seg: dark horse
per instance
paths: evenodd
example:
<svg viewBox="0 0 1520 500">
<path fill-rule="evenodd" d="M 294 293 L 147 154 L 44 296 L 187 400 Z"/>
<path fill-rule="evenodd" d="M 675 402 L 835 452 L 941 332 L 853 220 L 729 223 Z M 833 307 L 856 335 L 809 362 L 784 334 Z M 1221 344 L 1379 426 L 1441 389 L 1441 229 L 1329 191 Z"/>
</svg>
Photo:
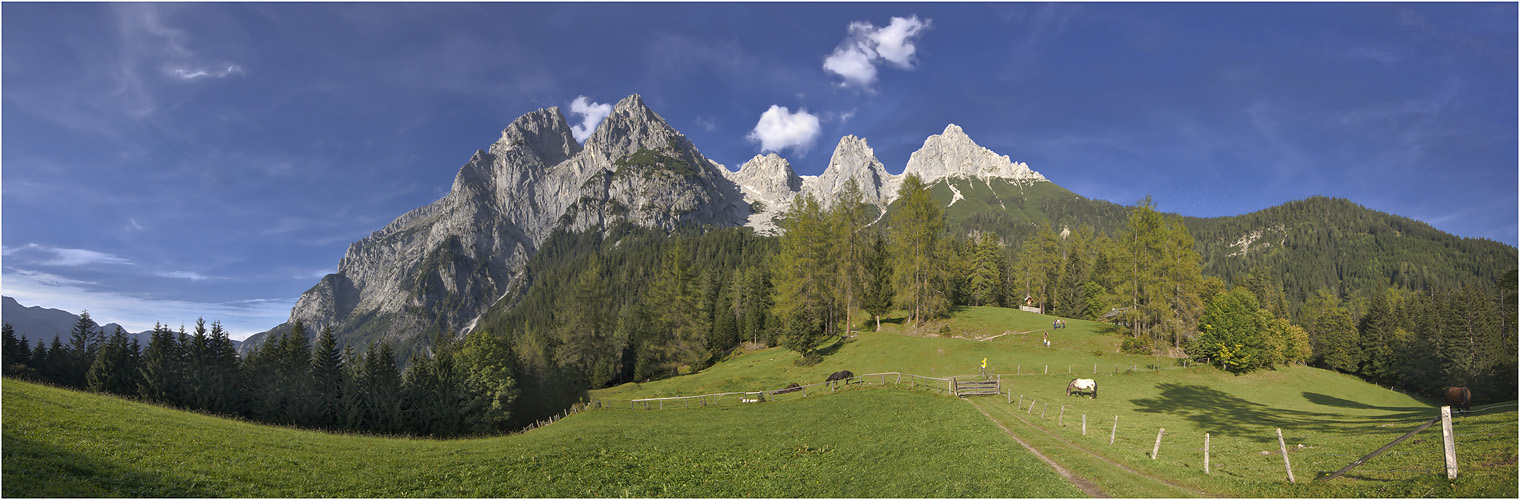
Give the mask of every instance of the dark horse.
<svg viewBox="0 0 1520 500">
<path fill-rule="evenodd" d="M 1446 403 L 1454 409 L 1464 412 L 1470 411 L 1471 395 L 1471 391 L 1465 387 L 1451 387 L 1446 390 L 1444 397 Z"/>
<path fill-rule="evenodd" d="M 853 373 L 847 370 L 841 370 L 843 371 L 836 372 L 827 377 L 826 382 L 845 381 L 847 384 L 849 379 L 855 376 Z"/>
</svg>

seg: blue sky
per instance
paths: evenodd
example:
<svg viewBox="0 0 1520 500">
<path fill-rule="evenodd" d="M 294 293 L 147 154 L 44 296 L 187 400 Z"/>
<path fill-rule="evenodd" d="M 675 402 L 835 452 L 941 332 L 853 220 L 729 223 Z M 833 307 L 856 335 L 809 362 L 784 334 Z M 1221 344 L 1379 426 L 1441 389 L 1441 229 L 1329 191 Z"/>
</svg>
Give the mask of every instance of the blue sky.
<svg viewBox="0 0 1520 500">
<path fill-rule="evenodd" d="M 983 146 L 1012 157 L 1080 195 L 1129 205 L 1149 193 L 1165 211 L 1197 216 L 1236 215 L 1315 195 L 1343 197 L 1377 210 L 1419 219 L 1460 236 L 1517 242 L 1517 44 L 1515 4 L 559 4 L 3 4 L 3 106 L 0 110 L 0 170 L 3 174 L 3 293 L 26 304 L 80 311 L 135 329 L 219 319 L 239 338 L 283 322 L 298 295 L 335 268 L 348 244 L 446 193 L 459 167 L 517 116 L 541 107 L 573 108 L 572 124 L 635 92 L 711 158 L 734 169 L 763 149 L 780 151 L 802 175 L 820 173 L 841 135 L 863 136 L 894 174 L 926 137 L 955 122 Z"/>
</svg>

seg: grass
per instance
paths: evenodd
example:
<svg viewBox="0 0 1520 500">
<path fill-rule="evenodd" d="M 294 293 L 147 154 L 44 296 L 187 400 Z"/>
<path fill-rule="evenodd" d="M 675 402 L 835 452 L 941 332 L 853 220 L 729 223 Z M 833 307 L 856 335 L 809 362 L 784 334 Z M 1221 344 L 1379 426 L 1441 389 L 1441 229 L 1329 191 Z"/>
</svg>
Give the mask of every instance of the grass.
<svg viewBox="0 0 1520 500">
<path fill-rule="evenodd" d="M 882 333 L 866 332 L 828 349 L 821 364 L 797 367 L 798 355 L 778 348 L 741 353 L 701 373 L 643 384 L 630 384 L 593 392 L 592 396 L 616 405 L 627 399 L 783 388 L 788 383 L 815 384 L 836 370 L 847 369 L 857 374 L 893 371 L 939 377 L 974 377 L 983 357 L 1013 395 L 969 400 L 1020 437 L 1111 494 L 1128 497 L 1218 496 L 1293 497 L 1483 496 L 1516 498 L 1517 417 L 1513 407 L 1457 418 L 1456 429 L 1460 475 L 1456 481 L 1445 481 L 1441 457 L 1439 425 L 1427 430 L 1342 477 L 1328 482 L 1312 481 L 1317 475 L 1337 470 L 1437 415 L 1437 402 L 1381 388 L 1348 375 L 1307 367 L 1288 367 L 1237 376 L 1205 366 L 1178 368 L 1170 359 L 1119 354 L 1119 338 L 1099 323 L 1069 320 L 1069 328 L 1050 331 L 1052 348 L 1043 348 L 1039 340 L 1053 318 L 999 307 L 958 308 L 949 319 L 909 329 L 897 315 L 884 321 Z M 1065 383 L 1078 376 L 1098 380 L 1100 398 L 1066 397 Z M 1282 428 L 1298 483 L 1288 484 L 1274 434 Z M 1211 434 L 1211 474 L 1202 474 L 1203 433 Z M 1159 428 L 1167 429 L 1156 460 L 1149 458 Z M 1031 330 L 1035 333 L 1003 336 L 983 342 L 969 339 Z M 1114 446 L 1107 445 L 1108 430 L 1119 416 Z M 935 333 L 948 325 L 957 338 L 943 338 Z M 1081 416 L 1088 415 L 1088 435 L 1081 435 Z M 1027 411 L 1033 399 L 1042 405 Z M 1145 369 L 1152 362 L 1164 369 Z"/>
<path fill-rule="evenodd" d="M 951 398 L 904 390 L 845 390 L 830 396 L 769 404 L 661 411 L 600 410 L 581 413 L 535 431 L 506 437 L 447 441 L 339 435 L 250 424 L 177 411 L 115 398 L 8 380 L 4 383 L 4 497 L 130 496 L 333 497 L 585 497 L 589 496 L 686 497 L 778 496 L 783 497 L 1080 497 L 1080 492 L 1003 435 L 975 409 Z"/>
<path fill-rule="evenodd" d="M 825 349 L 822 363 L 799 367 L 797 354 L 777 348 L 743 352 L 696 374 L 593 391 L 590 397 L 626 409 L 629 399 L 779 389 L 791 382 L 812 384 L 843 368 L 859 374 L 891 371 L 939 377 L 975 377 L 984 357 L 1010 395 L 961 400 L 926 391 L 847 388 L 834 393 L 789 394 L 774 402 L 646 411 L 620 409 L 587 411 L 526 434 L 484 439 L 442 441 L 339 435 L 264 426 L 195 415 L 119 399 L 7 380 L 4 385 L 4 496 L 225 496 L 300 497 L 499 496 L 1064 497 L 1082 494 L 1006 436 L 997 424 L 1111 495 L 1126 497 L 1517 497 L 1517 420 L 1514 406 L 1457 417 L 1455 427 L 1460 475 L 1454 482 L 1444 478 L 1437 425 L 1332 482 L 1315 481 L 1435 416 L 1435 402 L 1370 385 L 1350 376 L 1301 366 L 1235 376 L 1209 367 L 1146 369 L 1157 358 L 1120 354 L 1119 339 L 1097 323 L 1069 320 L 1069 328 L 1051 331 L 1052 348 L 1039 343 L 1052 318 L 1003 308 L 957 308 L 951 318 L 913 329 L 899 315 L 884 319 L 882 332 L 864 332 Z M 1099 398 L 1067 397 L 1063 388 L 1076 375 L 1098 380 Z M 1288 484 L 1274 434 L 1283 431 L 1298 484 Z M 1211 434 L 1211 473 L 1202 472 L 1202 434 Z M 1150 455 L 1159 428 L 1167 429 L 1155 460 Z M 1112 446 L 1107 433 L 1119 417 Z M 936 334 L 948 325 L 951 338 Z"/>
<path fill-rule="evenodd" d="M 976 377 L 983 359 L 987 360 L 989 373 L 1028 376 L 1035 372 L 1066 375 L 1068 371 L 1091 376 L 1095 365 L 1100 372 L 1111 373 L 1158 362 L 1170 366 L 1171 359 L 1119 353 L 1120 337 L 1104 333 L 1107 324 L 1069 319 L 1067 329 L 1050 330 L 1052 317 L 1003 308 L 989 307 L 959 307 L 951 320 L 934 321 L 917 328 L 905 326 L 901 312 L 883 319 L 882 332 L 860 331 L 854 338 L 822 348 L 823 361 L 813 366 L 798 366 L 799 355 L 783 348 L 771 348 L 739 353 L 699 373 L 645 383 L 627 384 L 591 392 L 590 397 L 613 403 L 637 398 L 699 395 L 713 393 L 781 389 L 790 383 L 809 384 L 821 382 L 830 374 L 842 369 L 857 373 L 900 372 L 935 377 Z M 1043 332 L 1049 331 L 1052 348 L 1044 348 L 1041 341 Z M 941 337 L 937 332 L 949 325 L 952 337 Z M 1013 332 L 987 341 L 972 340 L 1000 335 L 1006 332 Z"/>
</svg>

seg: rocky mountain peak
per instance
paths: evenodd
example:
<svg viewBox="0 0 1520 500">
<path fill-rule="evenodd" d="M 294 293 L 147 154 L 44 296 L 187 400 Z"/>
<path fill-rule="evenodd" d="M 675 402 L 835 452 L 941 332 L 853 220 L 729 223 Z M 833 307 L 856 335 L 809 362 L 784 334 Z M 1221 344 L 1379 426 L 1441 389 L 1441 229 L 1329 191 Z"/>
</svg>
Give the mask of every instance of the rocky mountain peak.
<svg viewBox="0 0 1520 500">
<path fill-rule="evenodd" d="M 802 180 L 791 167 L 787 160 L 774 153 L 757 155 L 742 165 L 738 172 L 727 173 L 728 178 L 744 190 L 747 196 L 774 206 L 787 199 L 795 192 L 801 189 Z"/>
<path fill-rule="evenodd" d="M 922 147 L 911 155 L 903 174 L 918 174 L 926 182 L 949 177 L 1003 178 L 1018 180 L 1046 180 L 1042 175 L 1030 169 L 1026 163 L 1012 161 L 1007 155 L 1000 155 L 977 144 L 957 125 L 949 124 L 941 134 L 928 136 Z"/>
<path fill-rule="evenodd" d="M 581 146 L 575 141 L 568 122 L 558 107 L 549 107 L 536 110 L 523 115 L 515 120 L 501 132 L 501 138 L 491 146 L 490 153 L 498 155 L 510 150 L 522 148 L 536 155 L 547 165 L 554 165 L 572 156 L 581 150 Z"/>
<path fill-rule="evenodd" d="M 673 155 L 680 151 L 693 149 L 685 137 L 668 125 L 666 121 L 646 105 L 637 93 L 619 101 L 605 120 L 599 125 L 585 144 L 586 149 L 595 151 L 597 155 L 610 161 L 631 156 L 641 150 L 662 151 Z"/>
<path fill-rule="evenodd" d="M 885 169 L 882 163 L 874 156 L 874 152 L 864 139 L 850 134 L 841 138 L 825 171 L 814 180 L 814 190 L 822 197 L 843 192 L 850 179 L 855 179 L 864 196 L 863 202 L 884 207 L 890 196 L 885 192 L 893 177 Z"/>
</svg>

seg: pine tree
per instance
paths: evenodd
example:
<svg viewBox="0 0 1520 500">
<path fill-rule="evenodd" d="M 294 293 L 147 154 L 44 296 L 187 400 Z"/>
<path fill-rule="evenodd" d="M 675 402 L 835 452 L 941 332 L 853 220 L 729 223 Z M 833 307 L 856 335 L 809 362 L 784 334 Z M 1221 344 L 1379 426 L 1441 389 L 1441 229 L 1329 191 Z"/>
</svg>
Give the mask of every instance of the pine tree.
<svg viewBox="0 0 1520 500">
<path fill-rule="evenodd" d="M 235 346 L 220 322 L 216 321 L 212 323 L 209 335 L 207 358 L 204 362 L 206 369 L 207 385 L 210 389 L 211 397 L 207 409 L 217 413 L 229 413 L 244 406 L 245 402 L 241 388 L 241 362 Z"/>
<path fill-rule="evenodd" d="M 88 386 L 90 390 L 121 395 L 132 395 L 137 393 L 140 369 L 137 365 L 139 361 L 137 354 L 128 340 L 123 330 L 118 326 L 102 348 L 87 374 Z"/>
<path fill-rule="evenodd" d="M 179 363 L 179 351 L 181 347 L 176 336 L 168 327 L 161 324 L 155 324 L 146 350 L 143 354 L 143 360 L 140 373 L 138 394 L 151 401 L 163 404 L 177 404 L 181 395 L 181 367 Z"/>
<path fill-rule="evenodd" d="M 325 428 L 335 428 L 340 424 L 342 393 L 345 382 L 343 378 L 345 373 L 342 354 L 338 349 L 336 340 L 330 325 L 323 327 L 311 356 L 309 381 L 311 385 L 309 390 L 312 409 L 310 425 Z"/>
<path fill-rule="evenodd" d="M 657 330 L 665 339 L 654 346 L 660 371 L 674 375 L 680 366 L 700 367 L 708 358 L 706 328 L 701 319 L 689 261 L 684 246 L 678 243 L 669 247 L 662 260 L 649 294 L 650 307 Z"/>
<path fill-rule="evenodd" d="M 862 236 L 869 221 L 866 214 L 862 191 L 856 179 L 850 178 L 830 210 L 829 217 L 832 228 L 832 241 L 834 282 L 832 286 L 837 307 L 844 314 L 845 334 L 849 333 L 854 326 L 853 311 L 860 308 L 867 278 L 866 266 L 867 242 Z"/>
<path fill-rule="evenodd" d="M 559 329 L 558 344 L 554 354 L 557 365 L 569 368 L 575 378 L 590 387 L 598 387 L 610 380 L 611 371 L 601 366 L 601 376 L 596 375 L 602 360 L 611 356 L 610 343 L 612 326 L 606 313 L 609 306 L 606 293 L 607 287 L 601 260 L 596 254 L 592 254 L 585 267 L 581 269 L 573 289 L 572 302 L 559 310 L 564 321 Z"/>
<path fill-rule="evenodd" d="M 0 364 L 3 364 L 5 374 L 9 375 L 13 372 L 11 365 L 19 363 L 22 357 L 20 353 L 22 350 L 20 342 L 17 338 L 13 328 L 9 323 L 4 323 L 0 329 L 3 333 L 4 337 L 3 354 L 0 354 Z"/>
<path fill-rule="evenodd" d="M 880 318 L 891 310 L 893 298 L 895 294 L 892 285 L 892 277 L 891 258 L 885 235 L 879 231 L 872 231 L 870 250 L 867 255 L 866 263 L 867 281 L 862 304 L 863 309 L 874 317 L 876 326 L 875 330 L 880 332 Z"/>
<path fill-rule="evenodd" d="M 389 343 L 384 342 L 365 351 L 361 389 L 365 394 L 365 414 L 373 429 L 379 432 L 392 433 L 401 432 L 404 428 L 404 417 L 402 413 L 402 377 L 397 367 L 394 351 Z"/>
<path fill-rule="evenodd" d="M 945 226 L 943 211 L 931 198 L 927 188 L 916 174 L 908 174 L 899 190 L 899 209 L 892 217 L 891 224 L 893 253 L 894 287 L 897 291 L 896 304 L 908 313 L 908 320 L 917 326 L 948 311 L 949 303 L 941 284 L 945 272 L 942 261 L 937 259 L 936 250 L 940 247 L 938 243 Z"/>
<path fill-rule="evenodd" d="M 210 375 L 211 351 L 211 340 L 207 333 L 206 323 L 203 318 L 198 318 L 192 334 L 183 346 L 186 363 L 184 378 L 185 384 L 186 402 L 191 408 L 209 409 L 213 402 L 215 389 Z"/>
<path fill-rule="evenodd" d="M 61 365 L 63 378 L 61 382 L 69 386 L 77 388 L 83 388 L 87 386 L 86 373 L 97 355 L 103 342 L 103 336 L 98 326 L 91 318 L 88 311 L 82 311 L 72 330 L 68 349 Z"/>
<path fill-rule="evenodd" d="M 829 271 L 834 261 L 828 221 L 820 205 L 810 193 L 796 196 L 784 216 L 785 233 L 780 238 L 780 252 L 774 257 L 772 266 L 776 297 L 771 315 L 780 322 L 784 346 L 806 356 L 822 344 L 825 338 L 832 335 L 836 317 L 837 295 L 832 288 L 838 283 Z"/>
<path fill-rule="evenodd" d="M 988 232 L 980 234 L 980 240 L 974 245 L 974 255 L 971 275 L 968 281 L 968 299 L 972 305 L 998 305 L 1001 301 L 1002 266 L 1001 253 L 997 234 Z"/>
</svg>

